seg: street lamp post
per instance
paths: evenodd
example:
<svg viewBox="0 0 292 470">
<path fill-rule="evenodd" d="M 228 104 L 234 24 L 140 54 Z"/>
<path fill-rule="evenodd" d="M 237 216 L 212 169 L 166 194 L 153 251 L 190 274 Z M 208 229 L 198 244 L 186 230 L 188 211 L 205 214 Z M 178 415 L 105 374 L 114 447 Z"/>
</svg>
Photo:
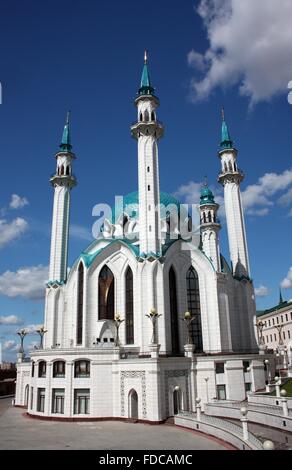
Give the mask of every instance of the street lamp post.
<svg viewBox="0 0 292 470">
<path fill-rule="evenodd" d="M 266 386 L 266 391 L 269 392 L 270 392 L 271 373 L 270 370 L 270 363 L 268 359 L 266 359 L 265 361 L 264 359 L 264 364 L 266 365 L 268 382 Z"/>
<path fill-rule="evenodd" d="M 121 325 L 121 324 L 124 320 L 125 319 L 121 319 L 119 314 L 116 314 L 114 319 L 113 321 L 115 328 L 116 332 L 115 337 L 115 347 L 119 347 L 120 345 L 119 333 L 119 329 Z"/>
<path fill-rule="evenodd" d="M 278 343 L 280 347 L 283 346 L 284 342 L 283 344 L 282 333 L 283 326 L 284 325 L 280 324 L 275 326 L 278 332 L 279 336 L 279 343 Z"/>
<path fill-rule="evenodd" d="M 24 349 L 23 344 L 24 344 L 24 340 L 25 336 L 29 333 L 24 329 L 23 329 L 16 333 L 19 335 L 20 339 L 20 344 L 19 353 L 22 354 L 24 353 Z"/>
<path fill-rule="evenodd" d="M 191 325 L 195 318 L 196 317 L 192 316 L 190 312 L 185 312 L 184 317 L 182 320 L 185 324 L 187 329 L 187 344 L 192 345 L 193 345 L 193 341 L 192 334 Z"/>
<path fill-rule="evenodd" d="M 263 339 L 263 331 L 264 325 L 265 327 L 263 320 L 262 322 L 261 320 L 257 322 L 256 325 L 258 331 L 258 335 L 259 345 L 260 345 L 264 344 Z"/>
<path fill-rule="evenodd" d="M 162 315 L 157 313 L 156 309 L 152 308 L 149 314 L 146 314 L 147 317 L 151 320 L 152 324 L 152 333 L 151 344 L 157 344 L 158 341 L 157 336 L 157 319 Z"/>
<path fill-rule="evenodd" d="M 205 377 L 204 379 L 206 384 L 206 397 L 207 403 L 209 402 L 209 398 L 208 385 L 209 377 Z"/>
<path fill-rule="evenodd" d="M 36 330 L 36 331 L 40 336 L 40 342 L 39 349 L 43 349 L 43 340 L 44 336 L 47 331 L 43 326 Z"/>
</svg>

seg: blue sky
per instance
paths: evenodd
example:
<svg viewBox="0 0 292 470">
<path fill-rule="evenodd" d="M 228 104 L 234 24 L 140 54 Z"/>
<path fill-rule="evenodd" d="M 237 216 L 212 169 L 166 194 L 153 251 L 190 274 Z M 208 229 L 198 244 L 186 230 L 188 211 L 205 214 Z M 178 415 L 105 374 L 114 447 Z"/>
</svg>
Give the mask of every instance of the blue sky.
<svg viewBox="0 0 292 470">
<path fill-rule="evenodd" d="M 54 155 L 59 145 L 67 109 L 71 109 L 72 143 L 77 156 L 74 171 L 79 182 L 72 195 L 69 265 L 89 243 L 91 228 L 94 221 L 91 213 L 93 205 L 102 202 L 114 203 L 114 195 L 122 195 L 137 189 L 137 155 L 135 141 L 130 138 L 129 126 L 136 116 L 133 100 L 139 85 L 145 47 L 149 50 L 149 66 L 152 80 L 161 102 L 159 117 L 165 124 L 165 136 L 159 146 L 161 189 L 171 193 L 179 193 L 182 201 L 197 202 L 199 184 L 206 174 L 220 201 L 222 191 L 216 181 L 220 163 L 217 154 L 220 137 L 220 107 L 224 105 L 231 134 L 239 151 L 238 161 L 246 176 L 242 186 L 246 208 L 246 223 L 252 275 L 256 288 L 262 287 L 257 298 L 258 309 L 277 304 L 280 284 L 285 278 L 283 294 L 286 299 L 292 299 L 292 273 L 287 277 L 292 261 L 291 246 L 292 208 L 292 108 L 287 102 L 288 83 L 292 78 L 292 65 L 287 66 L 286 49 L 291 53 L 292 40 L 290 30 L 284 21 L 288 11 L 279 12 L 276 0 L 265 0 L 267 7 L 255 31 L 251 9 L 258 8 L 249 0 L 245 1 L 246 15 L 239 13 L 238 0 L 168 1 L 101 1 L 87 0 L 83 2 L 64 0 L 45 2 L 11 0 L 2 4 L 0 22 L 0 78 L 3 102 L 0 106 L 0 152 L 2 165 L 0 195 L 0 340 L 4 348 L 4 359 L 14 358 L 17 324 L 30 325 L 41 324 L 43 320 L 43 303 L 39 285 L 48 265 L 53 192 L 48 180 L 55 169 Z M 229 260 L 225 224 L 221 236 L 221 250 Z M 251 37 L 252 44 L 241 40 L 240 32 L 249 38 L 249 27 L 255 37 Z M 274 19 L 274 33 L 269 32 L 269 14 Z M 38 337 L 31 336 L 27 343 L 35 341 Z M 277 25 L 281 25 L 281 34 L 277 34 Z"/>
</svg>

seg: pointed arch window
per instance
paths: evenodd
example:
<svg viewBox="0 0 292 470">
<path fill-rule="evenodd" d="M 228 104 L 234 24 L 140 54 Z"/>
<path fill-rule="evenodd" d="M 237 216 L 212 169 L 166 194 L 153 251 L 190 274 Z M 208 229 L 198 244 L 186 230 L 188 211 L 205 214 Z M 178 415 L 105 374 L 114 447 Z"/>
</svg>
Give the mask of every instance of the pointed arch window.
<svg viewBox="0 0 292 470">
<path fill-rule="evenodd" d="M 114 289 L 115 289 L 114 282 L 114 277 L 112 272 L 106 264 L 102 269 L 99 275 L 98 287 L 99 287 L 98 291 L 99 301 L 99 320 L 114 320 L 114 294 L 115 296 Z"/>
<path fill-rule="evenodd" d="M 187 273 L 186 279 L 187 287 L 187 296 L 188 310 L 194 318 L 191 324 L 191 336 L 197 352 L 203 351 L 202 332 L 201 322 L 200 301 L 199 282 L 197 273 L 193 267 L 190 267 Z"/>
<path fill-rule="evenodd" d="M 169 271 L 169 291 L 170 305 L 171 327 L 172 350 L 172 354 L 175 355 L 179 353 L 179 342 L 178 319 L 177 297 L 176 278 L 176 274 L 172 266 Z"/>
<path fill-rule="evenodd" d="M 133 295 L 133 275 L 132 271 L 130 267 L 129 266 L 126 272 L 126 344 L 134 344 L 134 320 Z"/>
<path fill-rule="evenodd" d="M 77 345 L 81 345 L 82 343 L 83 329 L 83 301 L 84 279 L 84 266 L 82 262 L 79 264 L 78 271 L 78 283 L 77 290 L 78 288 L 77 295 L 77 336 L 76 341 Z"/>
</svg>

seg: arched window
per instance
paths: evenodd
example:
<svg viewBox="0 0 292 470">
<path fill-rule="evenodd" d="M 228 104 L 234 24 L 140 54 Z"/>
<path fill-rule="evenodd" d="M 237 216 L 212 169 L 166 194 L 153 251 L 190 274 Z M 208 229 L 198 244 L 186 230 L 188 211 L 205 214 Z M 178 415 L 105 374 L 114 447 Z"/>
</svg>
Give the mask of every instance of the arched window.
<svg viewBox="0 0 292 470">
<path fill-rule="evenodd" d="M 70 174 L 70 168 L 68 165 L 66 168 L 66 175 L 69 176 Z"/>
<path fill-rule="evenodd" d="M 193 267 L 190 267 L 187 273 L 186 279 L 187 285 L 187 294 L 188 310 L 195 319 L 191 322 L 191 333 L 192 339 L 197 351 L 198 352 L 203 350 L 202 337 L 201 318 L 200 307 L 200 303 L 199 282 L 197 273 Z"/>
<path fill-rule="evenodd" d="M 176 280 L 176 274 L 172 266 L 169 271 L 169 294 L 170 302 L 171 328 L 172 350 L 172 354 L 179 354 L 179 342 L 178 319 L 177 297 Z"/>
<path fill-rule="evenodd" d="M 126 344 L 134 344 L 134 335 L 133 302 L 133 275 L 132 271 L 130 267 L 129 266 L 126 272 Z"/>
<path fill-rule="evenodd" d="M 99 320 L 114 320 L 114 277 L 112 271 L 105 265 L 102 269 L 99 275 L 99 295 L 98 293 L 99 299 Z"/>
<path fill-rule="evenodd" d="M 143 116 L 141 112 L 140 114 L 140 118 L 139 116 L 141 122 L 142 120 L 143 122 Z"/>
<path fill-rule="evenodd" d="M 211 212 L 209 210 L 208 215 L 208 222 L 212 222 Z"/>
<path fill-rule="evenodd" d="M 83 298 L 84 276 L 84 266 L 82 262 L 79 264 L 78 271 L 78 279 L 77 306 L 77 342 L 76 340 L 77 345 L 78 345 L 82 344 L 83 328 Z"/>
<path fill-rule="evenodd" d="M 38 371 L 38 377 L 46 377 L 46 363 L 45 361 L 41 361 L 39 362 Z"/>
<path fill-rule="evenodd" d="M 64 175 L 64 167 L 62 164 L 60 174 L 63 175 Z"/>
<path fill-rule="evenodd" d="M 64 378 L 65 376 L 65 362 L 63 361 L 55 361 L 53 364 L 53 377 L 60 378 Z"/>
<path fill-rule="evenodd" d="M 31 377 L 34 377 L 35 366 L 35 362 L 33 361 L 32 360 L 31 369 Z"/>
<path fill-rule="evenodd" d="M 207 213 L 203 212 L 203 222 L 206 223 L 206 214 Z"/>
<path fill-rule="evenodd" d="M 153 110 L 151 113 L 151 121 L 155 121 L 155 114 Z"/>
<path fill-rule="evenodd" d="M 128 399 L 129 409 L 129 418 L 134 419 L 138 419 L 138 397 L 137 393 L 133 388 L 129 393 Z"/>
<path fill-rule="evenodd" d="M 76 361 L 74 367 L 74 377 L 77 378 L 85 377 L 86 378 L 90 377 L 90 361 L 88 360 L 78 360 L 80 361 Z"/>
</svg>

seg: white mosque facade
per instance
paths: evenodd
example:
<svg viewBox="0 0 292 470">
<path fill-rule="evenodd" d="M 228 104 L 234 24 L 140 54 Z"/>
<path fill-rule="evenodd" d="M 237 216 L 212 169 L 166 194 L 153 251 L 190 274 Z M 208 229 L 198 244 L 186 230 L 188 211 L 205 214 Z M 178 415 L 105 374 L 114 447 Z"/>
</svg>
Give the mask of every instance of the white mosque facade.
<svg viewBox="0 0 292 470">
<path fill-rule="evenodd" d="M 46 288 L 44 339 L 43 346 L 32 351 L 28 359 L 21 352 L 18 357 L 17 374 L 16 405 L 26 407 L 29 414 L 37 417 L 61 419 L 136 419 L 159 423 L 180 410 L 195 410 L 196 398 L 201 398 L 203 404 L 212 399 L 243 400 L 248 392 L 265 388 L 263 357 L 259 353 L 254 331 L 255 301 L 253 284 L 251 279 L 240 187 L 243 176 L 237 165 L 237 155 L 224 118 L 222 125 L 222 140 L 219 152 L 221 166 L 219 181 L 224 187 L 225 210 L 231 261 L 230 266 L 220 252 L 219 234 L 221 227 L 217 217 L 218 206 L 210 189 L 203 185 L 198 211 L 200 227 L 195 231 L 193 221 L 176 198 L 160 191 L 159 174 L 158 141 L 163 135 L 163 126 L 157 119 L 158 100 L 150 81 L 146 56 L 141 83 L 135 102 L 137 107 L 137 121 L 130 129 L 138 144 L 138 191 L 125 196 L 122 205 L 114 209 L 112 220 L 106 218 L 98 237 L 80 255 L 68 273 L 67 262 L 71 189 L 77 184 L 71 169 L 75 158 L 70 141 L 69 120 L 65 126 L 61 145 L 56 157 L 56 171 L 51 180 L 54 190 L 54 200 L 50 260 L 50 278 Z"/>
</svg>

